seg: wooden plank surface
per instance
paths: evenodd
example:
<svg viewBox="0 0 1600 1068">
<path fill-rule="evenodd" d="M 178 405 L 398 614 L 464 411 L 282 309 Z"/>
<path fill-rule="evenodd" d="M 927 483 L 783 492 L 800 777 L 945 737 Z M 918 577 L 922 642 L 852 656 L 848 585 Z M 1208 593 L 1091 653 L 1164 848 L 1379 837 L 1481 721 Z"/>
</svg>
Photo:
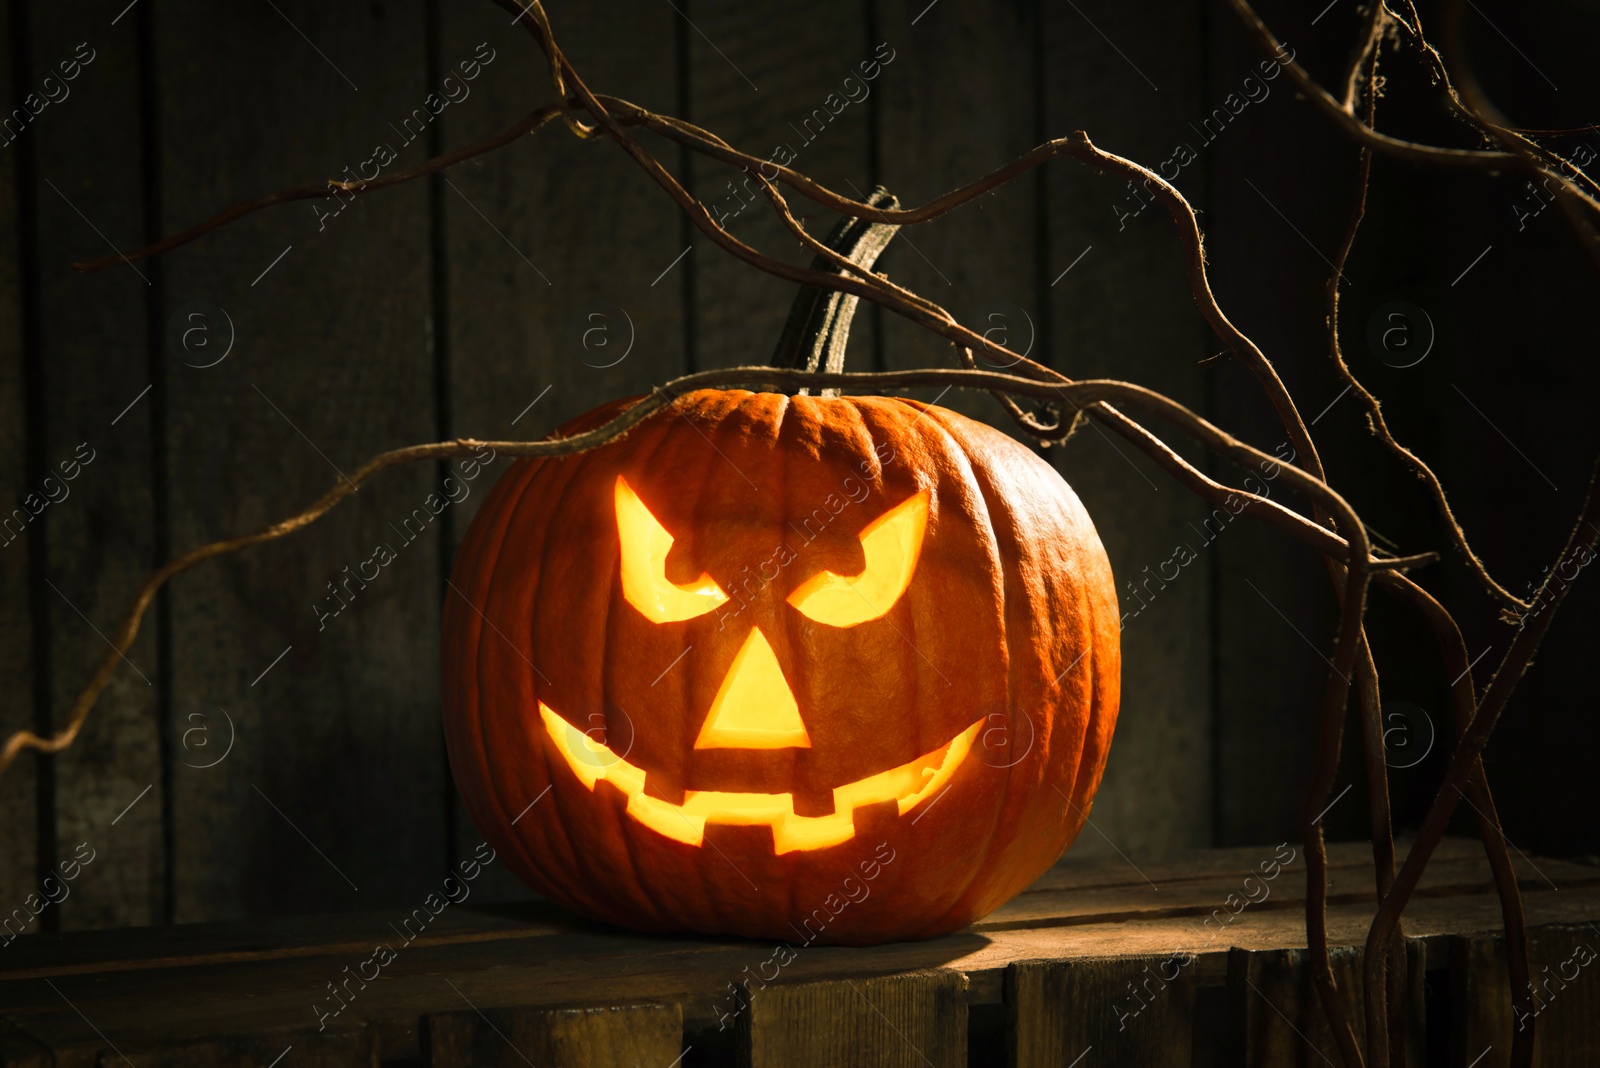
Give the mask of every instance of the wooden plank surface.
<svg viewBox="0 0 1600 1068">
<path fill-rule="evenodd" d="M 1111 922 L 1130 918 L 1197 917 L 1188 942 L 1178 943 L 1195 952 L 1224 946 L 1235 916 L 1262 910 L 1293 910 L 1303 902 L 1300 867 L 1286 865 L 1275 890 L 1249 905 L 1228 897 L 1242 889 L 1239 873 L 1258 855 L 1272 852 L 1257 846 L 1196 853 L 1179 862 L 1152 862 L 1144 870 L 1162 886 L 1159 897 L 1121 862 L 1063 860 L 1014 900 L 970 928 L 978 932 Z M 381 916 L 360 921 L 345 913 L 267 918 L 247 924 L 185 924 L 166 929 L 131 928 L 53 939 L 21 940 L 7 955 L 3 975 L 13 978 L 51 978 L 67 975 L 261 961 L 334 954 L 366 955 L 371 937 L 388 931 Z M 442 947 L 500 940 L 538 939 L 585 929 L 573 916 L 547 903 L 486 909 L 474 905 L 447 908 L 409 945 Z M 1477 843 L 1455 838 L 1442 843 L 1419 888 L 1419 898 L 1487 892 L 1492 886 Z M 1373 900 L 1365 878 L 1365 847 L 1334 843 L 1330 848 L 1330 902 L 1352 904 Z M 1593 868 L 1540 859 L 1537 871 L 1526 861 L 1519 863 L 1519 879 L 1528 890 L 1544 885 L 1540 872 L 1573 887 L 1594 886 L 1600 876 Z"/>
<path fill-rule="evenodd" d="M 1091 422 L 1051 456 L 1088 508 L 1118 577 L 1124 669 L 1121 716 L 1092 818 L 1073 848 L 1092 853 L 1146 855 L 1212 844 L 1211 711 L 1196 695 L 1211 693 L 1210 540 L 1203 527 L 1211 511 L 1128 445 Z M 1047 316 L 1044 325 L 1051 365 L 1071 376 L 1128 379 L 1167 394 L 1201 413 L 1207 409 L 1206 374 L 1197 363 L 1215 349 L 1190 298 L 1176 228 L 1160 206 L 1140 208 L 1149 196 L 1131 192 L 1125 183 L 1063 158 L 1045 170 Z M 1149 164 L 1170 158 L 1201 98 L 1204 4 L 1097 1 L 1042 7 L 1043 129 L 1052 138 L 1083 130 L 1103 149 Z M 1184 167 L 1175 184 L 1204 207 L 1203 167 Z"/>
<path fill-rule="evenodd" d="M 1017 1068 L 1041 1068 L 1070 1064 L 1093 1051 L 1093 1063 L 1134 1068 L 1187 1068 L 1191 1067 L 1195 976 L 1192 957 L 1178 952 L 1152 956 L 1105 959 L 1018 962 L 1006 969 L 1005 998 L 1009 1022 L 1010 1063 Z"/>
<path fill-rule="evenodd" d="M 0 711 L 0 729 L 7 733 L 36 726 L 32 592 L 35 585 L 25 497 L 31 490 L 33 452 L 26 443 L 42 429 L 29 413 L 30 380 L 26 297 L 32 287 L 24 285 L 25 238 L 31 241 L 33 189 L 24 177 L 23 164 L 28 148 L 13 142 L 0 151 L 0 506 L 2 510 L 0 531 L 0 688 L 12 696 Z M 14 934 L 33 912 L 26 903 L 39 877 L 39 787 L 35 757 L 23 757 L 0 780 L 0 809 L 11 815 L 0 826 L 0 909 L 24 911 L 5 932 Z M 25 41 L 28 27 L 18 25 L 24 6 L 14 0 L 0 0 L 0 24 Z M 14 85 L 16 49 L 0 49 L 0 84 Z"/>
<path fill-rule="evenodd" d="M 672 996 L 689 1030 L 715 1029 L 730 1013 L 729 985 L 769 973 L 775 955 L 782 956 L 781 979 L 756 995 L 814 982 L 854 981 L 915 971 L 944 970 L 965 975 L 970 1004 L 1000 1004 L 1007 967 L 1024 961 L 1167 956 L 1182 948 L 1194 953 L 1193 982 L 1204 987 L 1225 982 L 1230 949 L 1269 954 L 1304 948 L 1303 919 L 1298 909 L 1244 908 L 1221 936 L 1208 942 L 1196 931 L 1235 876 L 1219 877 L 1182 916 L 1105 919 L 1104 906 L 1033 928 L 987 930 L 980 926 L 934 941 L 857 949 L 806 947 L 781 954 L 776 945 L 737 939 L 640 938 L 559 915 L 553 908 L 447 909 L 426 936 L 406 945 L 395 938 L 387 913 L 303 920 L 196 928 L 186 952 L 160 959 L 162 932 L 123 932 L 124 941 L 100 948 L 114 962 L 144 954 L 143 966 L 123 970 L 93 966 L 93 945 L 109 936 L 80 932 L 18 939 L 0 970 L 0 998 L 9 1019 L 39 1040 L 62 1050 L 99 1041 L 65 1003 L 78 1004 L 113 1042 L 124 1034 L 186 1042 L 248 1033 L 304 1030 L 334 1008 L 327 988 L 357 973 L 370 975 L 374 944 L 391 944 L 396 958 L 381 967 L 381 980 L 347 988 L 352 996 L 329 1025 L 371 1024 L 386 1058 L 418 1049 L 420 1017 L 470 1004 L 480 1010 L 546 1005 L 595 1004 Z M 1501 915 L 1494 895 L 1463 879 L 1462 893 L 1419 897 L 1406 912 L 1407 933 L 1443 951 L 1446 938 L 1497 931 Z M 1578 924 L 1600 915 L 1600 887 L 1582 885 L 1541 859 L 1538 866 L 1562 881 L 1563 891 L 1527 889 L 1529 925 Z M 1373 910 L 1369 900 L 1330 905 L 1329 930 L 1334 946 L 1360 946 Z M 1183 883 L 1184 864 L 1151 864 L 1145 871 L 1172 888 Z M 1335 863 L 1348 863 L 1362 851 L 1335 848 Z M 1443 968 L 1447 954 L 1439 951 L 1430 963 Z"/>
<path fill-rule="evenodd" d="M 749 1068 L 838 1068 L 860 1066 L 957 1068 L 967 1063 L 967 977 L 959 972 L 942 970 L 763 986 L 759 977 L 740 988 L 749 993 L 735 1001 L 741 1062 Z"/>
<path fill-rule="evenodd" d="M 682 1046 L 682 1021 L 679 1006 L 654 1001 L 584 1007 L 515 1008 L 480 1012 L 474 1008 L 429 1014 L 423 1020 L 423 1042 L 430 1068 L 478 1068 L 483 1065 L 513 1068 L 518 1065 L 560 1064 L 566 1068 L 661 1068 L 678 1060 Z"/>
<path fill-rule="evenodd" d="M 446 865 L 443 760 L 437 713 L 437 630 L 440 550 L 434 516 L 448 506 L 439 473 L 425 465 L 388 472 L 346 506 L 297 537 L 201 567 L 172 588 L 173 713 L 178 723 L 217 738 L 203 756 L 187 752 L 174 766 L 176 916 L 188 920 L 419 902 L 437 886 Z M 426 186 L 412 183 L 365 199 L 305 201 L 251 216 L 164 259 L 169 303 L 207 302 L 228 316 L 236 338 L 230 356 L 213 366 L 172 368 L 167 443 L 174 552 L 259 527 L 301 508 L 378 451 L 434 439 L 439 424 L 430 347 L 429 217 Z M 241 198 L 362 169 L 390 171 L 425 159 L 425 146 L 402 141 L 397 126 L 437 92 L 426 79 L 424 5 L 421 0 L 330 6 L 298 0 L 237 10 L 193 1 L 156 7 L 162 230 L 173 231 Z"/>
<path fill-rule="evenodd" d="M 160 415 L 162 366 L 147 353 L 147 314 L 158 277 L 148 266 L 121 265 L 87 277 L 72 271 L 73 259 L 93 259 L 146 240 L 140 17 L 110 21 L 61 4 L 32 6 L 32 68 L 41 85 L 48 72 L 68 95 L 41 111 L 25 135 L 33 140 L 38 243 L 34 271 L 39 320 L 44 488 L 60 494 L 37 518 L 49 542 L 42 560 L 49 652 L 50 705 L 56 726 L 64 724 L 80 689 L 97 668 L 134 592 L 155 565 L 158 513 L 151 427 Z M 71 882 L 59 919 L 65 927 L 100 927 L 160 922 L 166 919 L 160 670 L 156 626 L 149 626 L 130 649 L 77 743 L 54 759 L 56 864 L 78 855 L 95 860 Z"/>
</svg>

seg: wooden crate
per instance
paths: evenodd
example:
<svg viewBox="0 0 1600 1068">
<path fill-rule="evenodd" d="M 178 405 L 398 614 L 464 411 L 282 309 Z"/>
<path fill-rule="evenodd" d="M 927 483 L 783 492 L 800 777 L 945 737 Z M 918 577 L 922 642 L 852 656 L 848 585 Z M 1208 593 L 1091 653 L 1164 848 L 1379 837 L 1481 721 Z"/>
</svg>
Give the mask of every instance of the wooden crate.
<svg viewBox="0 0 1600 1068">
<path fill-rule="evenodd" d="M 21 936 L 0 951 L 0 1065 L 370 1065 L 641 1066 L 744 1065 L 1069 1066 L 1314 1065 L 1337 1064 L 1305 967 L 1301 857 L 1293 845 L 1207 851 L 1159 864 L 1066 860 L 986 921 L 940 940 L 862 949 L 630 935 L 574 919 L 544 905 L 446 907 L 407 942 L 402 912 L 285 918 L 251 922 Z M 1405 919 L 1412 978 L 1407 1038 L 1414 1064 L 1505 1065 L 1513 1021 L 1503 972 L 1499 906 L 1478 844 L 1454 839 L 1441 847 Z M 1600 868 L 1519 857 L 1539 997 L 1540 1065 L 1600 1065 L 1600 925 Z M 1364 845 L 1332 847 L 1329 930 L 1340 983 L 1355 981 L 1374 894 Z"/>
</svg>

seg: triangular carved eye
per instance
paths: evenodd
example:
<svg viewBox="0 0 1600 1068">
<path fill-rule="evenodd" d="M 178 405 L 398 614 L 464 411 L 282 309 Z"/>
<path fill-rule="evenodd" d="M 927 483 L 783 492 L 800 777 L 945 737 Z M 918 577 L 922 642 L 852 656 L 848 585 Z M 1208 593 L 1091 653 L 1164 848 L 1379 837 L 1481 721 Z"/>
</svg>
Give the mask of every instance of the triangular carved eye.
<svg viewBox="0 0 1600 1068">
<path fill-rule="evenodd" d="M 811 577 L 789 595 L 788 602 L 812 620 L 836 627 L 850 627 L 885 616 L 908 588 L 917 563 L 930 511 L 930 492 L 925 488 L 873 521 L 859 535 L 866 563 L 860 575 L 848 577 L 824 570 Z"/>
<path fill-rule="evenodd" d="M 727 595 L 708 574 L 704 573 L 695 581 L 681 586 L 669 581 L 665 574 L 666 561 L 675 539 L 650 512 L 621 475 L 615 483 L 615 510 L 620 550 L 622 587 L 626 600 L 647 618 L 657 623 L 677 622 L 693 618 L 710 611 L 728 600 Z"/>
</svg>

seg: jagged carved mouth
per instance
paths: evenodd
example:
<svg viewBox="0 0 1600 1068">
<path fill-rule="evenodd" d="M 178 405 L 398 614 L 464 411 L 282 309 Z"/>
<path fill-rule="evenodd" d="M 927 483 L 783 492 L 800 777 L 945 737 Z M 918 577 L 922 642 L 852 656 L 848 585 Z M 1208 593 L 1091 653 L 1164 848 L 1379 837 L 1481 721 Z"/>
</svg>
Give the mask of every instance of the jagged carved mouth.
<svg viewBox="0 0 1600 1068">
<path fill-rule="evenodd" d="M 833 789 L 835 812 L 821 816 L 805 816 L 795 813 L 793 793 L 755 793 L 688 790 L 681 805 L 645 794 L 647 772 L 613 752 L 608 746 L 574 727 L 541 701 L 538 708 L 548 735 L 569 768 L 592 793 L 605 780 L 626 796 L 628 816 L 665 837 L 696 846 L 703 844 L 706 824 L 771 827 L 775 854 L 830 847 L 852 839 L 855 834 L 853 815 L 856 808 L 894 800 L 901 816 L 939 795 L 969 752 L 983 723 L 980 719 L 943 746 L 907 763 Z"/>
</svg>

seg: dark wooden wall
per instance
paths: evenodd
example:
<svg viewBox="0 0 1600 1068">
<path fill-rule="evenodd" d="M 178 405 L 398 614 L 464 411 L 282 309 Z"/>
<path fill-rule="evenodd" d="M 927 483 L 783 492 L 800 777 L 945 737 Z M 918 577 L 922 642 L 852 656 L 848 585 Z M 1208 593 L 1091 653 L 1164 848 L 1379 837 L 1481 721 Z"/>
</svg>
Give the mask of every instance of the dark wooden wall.
<svg viewBox="0 0 1600 1068">
<path fill-rule="evenodd" d="M 0 0 L 8 37 L 0 80 L 19 100 L 85 43 L 95 57 L 0 157 L 0 494 L 18 502 L 85 444 L 95 457 L 0 555 L 0 728 L 60 726 L 141 578 L 161 559 L 293 512 L 378 450 L 450 436 L 537 436 L 597 404 L 689 370 L 763 360 L 777 337 L 793 288 L 735 262 L 702 238 L 614 145 L 576 140 L 558 126 L 439 176 L 353 201 L 303 202 L 263 212 L 168 256 L 80 277 L 67 264 L 173 232 L 236 200 L 353 169 L 385 143 L 399 152 L 391 171 L 502 129 L 549 95 L 532 43 L 492 4 L 464 0 L 225 5 L 175 0 L 64 5 Z M 84 841 L 98 856 L 41 924 L 71 929 L 376 906 L 418 900 L 478 839 L 453 800 L 437 718 L 437 623 L 452 551 L 504 459 L 412 540 L 397 529 L 452 472 L 446 466 L 397 469 L 306 533 L 199 569 L 173 583 L 74 748 L 52 761 L 21 760 L 0 782 L 0 899 L 8 908 Z M 1353 157 L 1279 82 L 1211 147 L 1195 128 L 1260 60 L 1222 14 L 1197 0 L 967 3 L 963 0 L 637 3 L 551 3 L 560 39 L 592 87 L 690 118 L 758 155 L 789 144 L 799 168 L 843 192 L 879 184 L 918 202 L 986 172 L 1043 139 L 1082 128 L 1117 153 L 1158 163 L 1184 142 L 1200 150 L 1177 184 L 1207 212 L 1223 300 L 1281 364 L 1318 362 L 1316 315 L 1325 268 L 1256 196 L 1269 196 L 1331 252 Z M 1305 777 L 1311 712 L 1330 631 L 1325 577 L 1261 532 L 1228 530 L 1213 548 L 1198 529 L 1209 511 L 1120 442 L 1091 427 L 1051 454 L 1092 511 L 1118 574 L 1146 591 L 1126 627 L 1123 721 L 1081 853 L 1146 857 L 1183 847 L 1292 835 Z M 1061 162 L 897 240 L 881 267 L 973 323 L 1073 375 L 1130 377 L 1250 429 L 1266 449 L 1280 441 L 1236 368 L 1201 362 L 1218 350 L 1189 301 L 1171 221 L 1156 207 L 1125 220 L 1127 188 Z M 947 360 L 946 347 L 902 321 L 872 311 L 857 318 L 854 366 L 899 367 Z M 701 199 L 731 208 L 733 171 L 652 143 Z M 383 541 L 399 555 L 339 613 L 329 590 Z M 477 73 L 413 142 L 401 122 L 474 58 Z M 741 238 L 793 256 L 777 223 L 751 205 L 730 224 Z M 1354 16 L 1342 11 L 1290 41 L 1342 57 Z M 796 129 L 854 74 L 869 92 L 812 134 Z M 1200 551 L 1173 581 L 1143 585 L 1181 543 Z M 1416 286 L 1442 288 L 1443 266 L 1413 248 Z M 1000 420 L 990 400 L 947 397 L 946 404 Z M 1311 412 L 1332 392 L 1318 369 L 1304 403 Z M 1344 171 L 1298 171 L 1296 155 Z"/>
</svg>

